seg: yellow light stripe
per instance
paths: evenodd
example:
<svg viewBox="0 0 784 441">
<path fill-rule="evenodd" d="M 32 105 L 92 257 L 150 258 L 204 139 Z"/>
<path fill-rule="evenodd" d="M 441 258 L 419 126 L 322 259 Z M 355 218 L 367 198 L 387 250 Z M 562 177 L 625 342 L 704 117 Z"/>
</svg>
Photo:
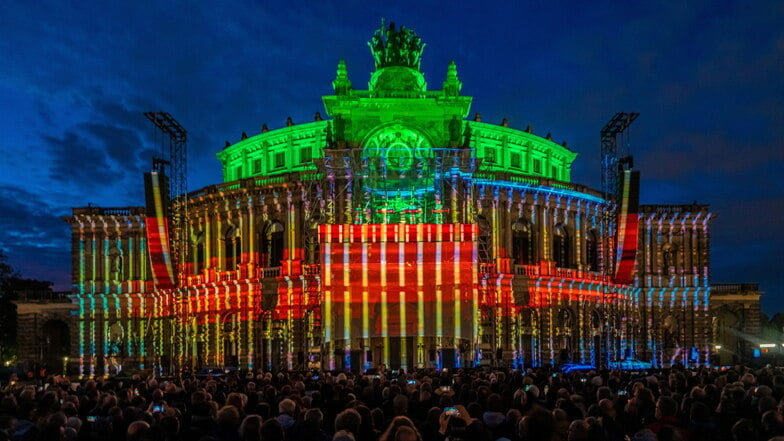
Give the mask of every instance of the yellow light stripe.
<svg viewBox="0 0 784 441">
<path fill-rule="evenodd" d="M 424 310 L 424 293 L 423 289 L 424 283 L 424 264 L 423 260 L 424 254 L 424 237 L 423 224 L 418 224 L 417 227 L 417 284 L 418 288 L 417 297 L 417 306 L 418 320 L 417 335 L 421 336 L 425 333 Z"/>
<path fill-rule="evenodd" d="M 350 244 L 347 242 L 343 242 L 343 251 L 342 255 L 343 259 L 343 273 L 342 271 L 343 279 L 343 286 L 348 287 L 350 286 L 350 277 L 351 269 L 350 265 L 349 246 Z"/>
<path fill-rule="evenodd" d="M 349 266 L 350 265 L 349 252 L 349 243 L 345 242 L 343 246 L 344 269 L 343 274 L 344 278 L 343 303 L 343 338 L 346 340 L 345 349 L 349 351 L 351 334 L 351 292 L 349 287 L 350 285 L 350 274 L 351 270 Z"/>
<path fill-rule="evenodd" d="M 405 257 L 405 251 L 403 234 L 398 234 L 398 260 L 399 286 L 405 286 L 405 268 L 407 264 Z M 403 231 L 402 227 L 399 231 Z"/>
<path fill-rule="evenodd" d="M 472 298 L 471 311 L 478 311 L 479 309 L 477 281 L 478 281 L 478 265 L 472 265 Z M 478 320 L 479 314 L 476 314 L 477 319 L 473 321 L 473 325 L 472 334 L 475 340 L 479 334 L 479 324 Z M 475 240 L 472 255 L 473 253 L 472 261 L 476 262 L 478 258 L 477 253 L 478 251 Z M 476 240 L 478 233 L 478 227 L 473 227 L 473 236 Z M 471 357 L 473 359 L 473 351 Z M 476 343 L 482 343 L 477 341 Z"/>
<path fill-rule="evenodd" d="M 454 239 L 460 239 L 454 241 L 453 262 L 453 268 L 454 268 L 452 284 L 454 287 L 453 293 L 454 297 L 453 303 L 454 311 L 454 338 L 462 338 L 461 319 L 461 296 L 463 287 L 460 282 L 460 243 L 464 240 L 458 224 L 453 224 L 452 227 L 455 235 Z M 471 265 L 475 267 L 477 265 Z"/>
<path fill-rule="evenodd" d="M 369 295 L 366 289 L 362 293 L 362 313 L 363 311 L 362 318 L 362 337 L 365 339 L 369 338 L 369 321 L 370 317 L 369 312 L 368 297 Z"/>
<path fill-rule="evenodd" d="M 388 323 L 387 296 L 388 296 L 385 285 L 382 285 L 381 298 L 381 334 L 383 341 L 383 351 L 384 353 L 382 363 L 388 363 L 389 359 L 389 343 L 387 323 Z"/>
<path fill-rule="evenodd" d="M 438 240 L 435 245 L 436 246 L 435 257 L 436 262 L 435 269 L 435 283 L 436 297 L 435 302 L 436 316 L 435 333 L 436 337 L 443 337 L 443 319 L 442 276 L 441 271 L 442 267 L 441 263 L 442 257 L 442 241 Z M 440 223 L 437 227 L 437 233 L 439 238 L 443 238 L 443 227 Z"/>
<path fill-rule="evenodd" d="M 401 365 L 407 367 L 406 340 L 406 320 L 405 297 L 405 291 L 400 291 L 399 294 L 400 316 L 400 325 L 401 327 L 400 332 L 401 354 Z"/>
<path fill-rule="evenodd" d="M 325 341 L 330 343 L 332 340 L 332 325 L 331 321 L 332 315 L 332 299 L 331 290 L 325 290 L 324 295 L 324 302 L 325 310 L 323 318 L 324 323 Z"/>
<path fill-rule="evenodd" d="M 362 247 L 362 287 L 367 289 L 368 285 L 368 243 L 363 240 Z"/>
</svg>

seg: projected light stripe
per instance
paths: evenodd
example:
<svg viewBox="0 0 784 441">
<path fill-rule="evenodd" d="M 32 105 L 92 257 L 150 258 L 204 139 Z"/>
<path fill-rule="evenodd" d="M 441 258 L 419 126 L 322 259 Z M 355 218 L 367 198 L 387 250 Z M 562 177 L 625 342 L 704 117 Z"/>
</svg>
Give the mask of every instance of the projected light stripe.
<svg viewBox="0 0 784 441">
<path fill-rule="evenodd" d="M 476 252 L 477 231 L 475 225 L 397 224 L 368 224 L 364 225 L 321 225 L 319 231 L 322 254 L 323 291 L 330 294 L 324 305 L 332 319 L 324 319 L 324 335 L 334 348 L 367 346 L 372 338 L 384 339 L 372 344 L 373 348 L 383 347 L 383 358 L 388 360 L 390 347 L 397 351 L 402 364 L 411 367 L 425 363 L 425 338 L 447 338 L 442 342 L 447 348 L 457 344 L 455 337 L 473 343 L 477 326 L 471 314 L 465 314 L 477 305 L 476 282 L 477 272 L 472 270 Z M 392 342 L 391 338 L 400 339 L 400 343 Z"/>
</svg>

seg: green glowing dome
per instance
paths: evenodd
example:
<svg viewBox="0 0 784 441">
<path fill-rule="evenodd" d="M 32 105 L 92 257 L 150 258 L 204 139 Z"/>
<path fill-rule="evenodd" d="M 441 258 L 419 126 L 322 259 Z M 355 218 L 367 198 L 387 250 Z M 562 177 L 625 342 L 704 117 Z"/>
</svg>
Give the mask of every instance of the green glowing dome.
<svg viewBox="0 0 784 441">
<path fill-rule="evenodd" d="M 346 62 L 340 59 L 333 83 L 334 94 L 322 97 L 328 120 L 318 115 L 313 122 L 295 124 L 291 122 L 275 130 L 262 129 L 261 133 L 230 143 L 216 155 L 222 164 L 225 182 L 251 178 L 263 183 L 283 182 L 287 173 L 312 174 L 318 170 L 327 150 L 358 151 L 369 168 L 367 180 L 388 193 L 412 192 L 420 195 L 434 186 L 433 177 L 428 175 L 422 165 L 432 161 L 434 149 L 463 149 L 480 163 L 481 175 L 488 179 L 505 179 L 535 185 L 559 185 L 570 182 L 572 164 L 578 154 L 546 137 L 537 136 L 530 128 L 523 131 L 510 127 L 507 120 L 495 124 L 483 122 L 479 117 L 467 121 L 473 97 L 461 95 L 462 83 L 459 78 L 456 64 L 452 61 L 447 67 L 441 90 L 429 90 L 420 66 L 424 43 L 412 30 L 382 22 L 368 43 L 375 64 L 366 90 L 355 89 L 350 81 Z"/>
<path fill-rule="evenodd" d="M 398 95 L 414 92 L 426 92 L 426 82 L 422 73 L 411 68 L 400 66 L 391 66 L 374 71 L 369 84 L 369 90 L 373 92 L 374 96 L 380 97 L 389 96 L 400 96 Z"/>
</svg>

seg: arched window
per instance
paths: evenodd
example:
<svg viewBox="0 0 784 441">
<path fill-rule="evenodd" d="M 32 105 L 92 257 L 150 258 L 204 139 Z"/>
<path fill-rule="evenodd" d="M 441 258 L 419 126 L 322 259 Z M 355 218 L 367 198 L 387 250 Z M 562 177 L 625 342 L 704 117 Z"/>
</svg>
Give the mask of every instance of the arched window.
<svg viewBox="0 0 784 441">
<path fill-rule="evenodd" d="M 204 269 L 205 265 L 205 246 L 203 242 L 201 242 L 196 244 L 196 252 L 195 269 L 194 274 L 198 274 Z"/>
<path fill-rule="evenodd" d="M 592 310 L 591 313 L 590 323 L 592 328 L 598 329 L 602 328 L 603 324 L 602 322 L 601 313 L 600 312 L 596 310 Z"/>
<path fill-rule="evenodd" d="M 204 242 L 205 236 L 203 231 L 199 231 L 194 234 L 193 245 L 193 268 L 194 274 L 199 274 L 205 267 L 205 261 L 206 257 L 205 252 L 205 246 Z"/>
<path fill-rule="evenodd" d="M 66 374 L 60 367 L 67 369 L 67 363 L 63 363 L 65 357 L 71 355 L 71 331 L 67 322 L 57 319 L 51 319 L 44 322 L 40 330 L 36 335 L 38 336 L 36 341 L 42 358 L 41 362 L 50 367 L 53 372 Z"/>
<path fill-rule="evenodd" d="M 521 218 L 512 225 L 513 234 L 512 241 L 513 257 L 516 264 L 523 265 L 535 265 L 535 243 L 532 225 L 525 219 Z"/>
<path fill-rule="evenodd" d="M 572 268 L 571 249 L 571 239 L 566 227 L 560 224 L 555 227 L 553 234 L 553 252 L 552 257 L 557 267 L 566 268 Z"/>
<path fill-rule="evenodd" d="M 565 308 L 560 308 L 558 315 L 558 319 L 557 326 L 561 328 L 572 328 L 572 313 L 569 309 Z"/>
<path fill-rule="evenodd" d="M 588 270 L 596 272 L 600 271 L 599 264 L 599 236 L 598 232 L 594 228 L 588 232 L 586 239 L 586 263 L 588 266 Z"/>
<path fill-rule="evenodd" d="M 263 251 L 268 257 L 268 266 L 273 267 L 281 266 L 281 261 L 283 260 L 284 248 L 284 226 L 279 222 L 274 222 L 266 229 L 265 240 L 265 246 Z"/>
<path fill-rule="evenodd" d="M 241 250 L 241 240 L 238 229 L 230 225 L 226 230 L 224 237 L 224 254 L 225 270 L 234 270 L 240 262 Z"/>
</svg>

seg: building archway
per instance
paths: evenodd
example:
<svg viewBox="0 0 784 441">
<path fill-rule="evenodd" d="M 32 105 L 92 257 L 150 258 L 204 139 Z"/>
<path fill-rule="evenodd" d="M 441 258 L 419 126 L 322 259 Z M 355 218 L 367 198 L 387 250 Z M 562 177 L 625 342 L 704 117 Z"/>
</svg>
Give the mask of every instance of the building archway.
<svg viewBox="0 0 784 441">
<path fill-rule="evenodd" d="M 739 362 L 745 354 L 743 344 L 744 340 L 740 338 L 743 322 L 741 314 L 725 306 L 719 309 L 714 316 L 712 324 L 712 331 L 713 343 L 717 349 L 720 363 L 733 362 Z"/>
<path fill-rule="evenodd" d="M 223 357 L 222 366 L 239 367 L 239 342 L 241 329 L 238 314 L 235 312 L 231 311 L 224 314 L 221 318 L 222 341 L 221 345 Z"/>
<path fill-rule="evenodd" d="M 563 307 L 558 310 L 556 321 L 556 326 L 557 338 L 556 349 L 557 363 L 562 364 L 570 362 L 576 357 L 573 352 L 576 347 L 576 337 L 578 330 L 576 324 L 576 315 L 572 309 L 567 307 Z"/>
<path fill-rule="evenodd" d="M 50 319 L 45 322 L 41 328 L 40 340 L 41 360 L 48 373 L 63 373 L 64 368 L 68 362 L 67 358 L 70 354 L 70 329 L 67 323 L 61 320 L 55 319 Z"/>
</svg>

